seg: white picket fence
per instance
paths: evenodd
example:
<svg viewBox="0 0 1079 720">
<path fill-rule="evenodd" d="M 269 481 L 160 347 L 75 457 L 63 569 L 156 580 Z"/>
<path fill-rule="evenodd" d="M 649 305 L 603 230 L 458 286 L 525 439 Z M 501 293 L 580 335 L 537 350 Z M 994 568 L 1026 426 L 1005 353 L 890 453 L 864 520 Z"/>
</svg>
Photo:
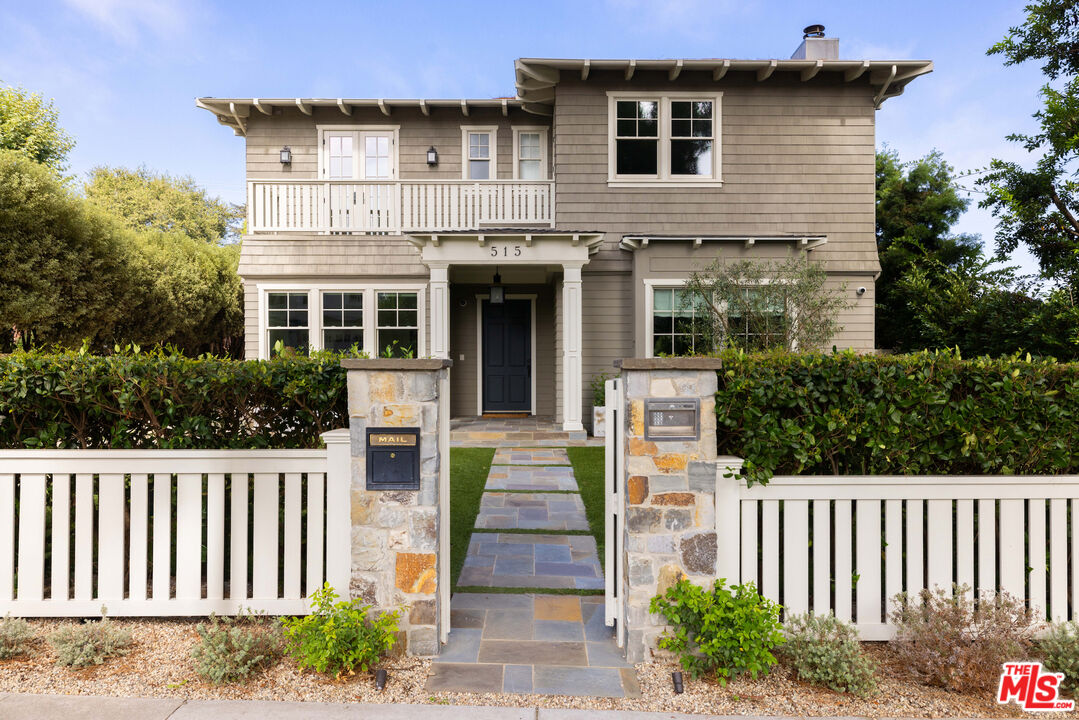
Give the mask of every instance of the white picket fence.
<svg viewBox="0 0 1079 720">
<path fill-rule="evenodd" d="M 916 593 L 922 589 L 966 584 L 980 593 L 1004 591 L 1029 603 L 1046 620 L 1079 620 L 1079 501 L 1079 476 L 1018 477 L 1014 476 L 785 476 L 748 488 L 741 478 L 720 477 L 716 488 L 719 576 L 732 581 L 755 581 L 762 594 L 783 604 L 786 613 L 834 611 L 839 618 L 854 622 L 864 640 L 885 640 L 894 634 L 888 619 L 892 598 L 901 591 Z"/>
<path fill-rule="evenodd" d="M 349 431 L 325 432 L 326 450 L 0 450 L 0 614 L 34 617 L 98 616 L 104 604 L 110 616 L 178 616 L 237 613 L 241 607 L 276 614 L 302 614 L 308 612 L 307 596 L 327 582 L 347 596 L 350 567 Z"/>
</svg>

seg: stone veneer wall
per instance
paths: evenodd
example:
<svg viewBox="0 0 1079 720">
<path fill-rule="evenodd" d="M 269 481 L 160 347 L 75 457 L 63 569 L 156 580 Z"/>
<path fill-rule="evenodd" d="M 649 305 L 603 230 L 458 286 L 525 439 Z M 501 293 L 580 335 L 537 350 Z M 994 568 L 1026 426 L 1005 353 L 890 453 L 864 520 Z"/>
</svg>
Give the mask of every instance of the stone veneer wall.
<svg viewBox="0 0 1079 720">
<path fill-rule="evenodd" d="M 441 612 L 439 605 L 439 582 L 449 582 L 449 578 L 440 578 L 439 537 L 439 492 L 441 463 L 449 460 L 441 457 L 440 426 L 449 424 L 447 397 L 450 360 L 420 359 L 344 359 L 341 366 L 346 367 L 351 439 L 352 471 L 351 498 L 352 542 L 350 595 L 384 610 L 404 608 L 400 624 L 404 649 L 411 655 L 434 655 L 439 653 Z M 367 491 L 366 486 L 366 427 L 420 427 L 420 491 Z"/>
<path fill-rule="evenodd" d="M 625 359 L 621 365 L 625 397 L 625 474 L 624 595 L 622 613 L 625 622 L 627 659 L 633 662 L 643 659 L 664 631 L 661 618 L 648 612 L 651 599 L 684 577 L 700 585 L 711 585 L 716 578 L 717 554 L 716 509 L 717 472 L 741 461 L 734 458 L 717 458 L 715 398 L 719 360 L 708 358 Z M 649 398 L 700 399 L 700 436 L 698 441 L 653 441 L 645 439 L 644 401 Z"/>
</svg>

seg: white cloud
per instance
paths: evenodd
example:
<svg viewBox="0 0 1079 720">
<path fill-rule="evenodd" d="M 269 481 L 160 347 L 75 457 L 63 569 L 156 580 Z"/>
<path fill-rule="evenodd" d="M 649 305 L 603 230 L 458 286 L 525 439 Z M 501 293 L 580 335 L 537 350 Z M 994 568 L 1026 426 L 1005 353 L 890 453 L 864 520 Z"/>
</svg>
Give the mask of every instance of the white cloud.
<svg viewBox="0 0 1079 720">
<path fill-rule="evenodd" d="M 114 37 L 117 41 L 127 45 L 135 45 L 141 36 L 148 33 L 159 38 L 165 38 L 185 30 L 189 23 L 187 11 L 191 4 L 178 0 L 65 0 L 67 5 L 87 18 Z"/>
</svg>

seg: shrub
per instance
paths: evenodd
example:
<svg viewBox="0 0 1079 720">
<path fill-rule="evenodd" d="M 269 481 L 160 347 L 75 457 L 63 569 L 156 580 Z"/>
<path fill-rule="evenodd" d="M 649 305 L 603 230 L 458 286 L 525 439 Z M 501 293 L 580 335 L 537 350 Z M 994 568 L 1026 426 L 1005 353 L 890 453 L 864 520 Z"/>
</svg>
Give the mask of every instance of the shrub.
<svg viewBox="0 0 1079 720">
<path fill-rule="evenodd" d="M 761 596 L 752 583 L 727 587 L 725 579 L 718 579 L 711 589 L 706 589 L 682 579 L 661 595 L 652 598 L 650 612 L 662 614 L 671 626 L 659 641 L 659 646 L 677 654 L 684 669 L 695 678 L 706 672 L 714 672 L 721 684 L 747 673 L 754 677 L 767 674 L 777 660 L 771 651 L 784 641 L 779 620 L 780 606 Z"/>
<path fill-rule="evenodd" d="M 590 382 L 590 385 L 593 397 L 593 407 L 603 407 L 605 404 L 606 381 L 618 376 L 605 371 L 593 376 Z"/>
<path fill-rule="evenodd" d="M 214 684 L 221 684 L 244 681 L 279 657 L 282 650 L 282 640 L 278 627 L 260 616 L 242 615 L 233 618 L 211 617 L 209 624 L 201 623 L 196 627 L 200 640 L 192 651 L 196 672 L 203 678 Z"/>
<path fill-rule="evenodd" d="M 894 597 L 891 618 L 898 633 L 891 646 L 901 664 L 923 683 L 956 691 L 995 690 L 1003 662 L 1022 659 L 1029 651 L 1037 622 L 1022 600 L 1005 593 L 981 598 L 975 606 L 969 586 L 961 585 L 948 590 L 938 587 L 931 591 L 926 589 L 912 599 L 902 592 Z"/>
<path fill-rule="evenodd" d="M 1040 640 L 1038 649 L 1048 670 L 1065 674 L 1062 689 L 1074 694 L 1079 688 L 1079 623 L 1074 622 L 1054 623 L 1044 638 Z"/>
<path fill-rule="evenodd" d="M 805 614 L 792 616 L 785 622 L 786 642 L 780 650 L 781 655 L 793 668 L 800 679 L 841 692 L 848 692 L 864 697 L 876 692 L 875 665 L 862 651 L 857 632 L 853 626 L 838 619 L 832 614 L 820 615 Z"/>
<path fill-rule="evenodd" d="M 112 657 L 126 654 L 132 641 L 130 632 L 117 626 L 104 617 L 101 621 L 88 621 L 79 625 L 69 625 L 62 627 L 49 636 L 48 641 L 57 655 L 57 664 L 77 668 L 82 668 L 100 664 Z"/>
<path fill-rule="evenodd" d="M 283 448 L 318 447 L 321 432 L 347 426 L 346 374 L 334 353 L 276 358 L 268 361 L 239 361 L 209 356 L 193 358 L 161 350 L 142 352 L 129 349 L 105 357 L 74 351 L 52 353 L 20 351 L 0 358 L 0 448 Z"/>
<path fill-rule="evenodd" d="M 374 614 L 371 606 L 361 604 L 359 599 L 335 602 L 338 596 L 328 584 L 311 596 L 313 612 L 307 616 L 283 619 L 288 652 L 302 669 L 310 668 L 322 673 L 331 673 L 339 677 L 346 674 L 350 675 L 357 671 L 365 672 L 394 646 L 399 614 L 395 612 Z"/>
<path fill-rule="evenodd" d="M 27 621 L 20 618 L 13 618 L 7 615 L 0 622 L 0 660 L 10 659 L 26 653 L 34 638 L 33 629 Z"/>
<path fill-rule="evenodd" d="M 1079 472 L 1079 455 L 1072 450 L 1079 444 L 1079 363 L 1062 364 L 1050 360 L 1009 358 L 964 360 L 954 352 L 926 352 L 901 356 L 866 356 L 848 352 L 825 354 L 774 353 L 755 355 L 723 353 L 724 369 L 718 373 L 716 410 L 719 453 L 745 457 L 749 482 L 765 481 L 773 474 L 894 474 L 899 475 L 1054 474 Z"/>
</svg>

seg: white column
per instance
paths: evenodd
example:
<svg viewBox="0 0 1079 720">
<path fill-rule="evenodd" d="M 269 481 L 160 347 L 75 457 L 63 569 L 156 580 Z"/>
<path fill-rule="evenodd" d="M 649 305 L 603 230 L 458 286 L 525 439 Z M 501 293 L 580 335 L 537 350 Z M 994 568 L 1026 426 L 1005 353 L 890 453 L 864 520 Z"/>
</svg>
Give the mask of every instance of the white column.
<svg viewBox="0 0 1079 720">
<path fill-rule="evenodd" d="M 437 265 L 431 264 L 430 272 L 431 340 L 431 356 L 437 358 L 449 358 L 450 307 L 448 275 L 448 265 L 443 264 Z"/>
<path fill-rule="evenodd" d="M 563 325 L 563 431 L 583 431 L 582 416 L 582 304 L 581 289 L 582 285 L 581 264 L 563 264 L 564 271 L 562 295 Z"/>
</svg>

